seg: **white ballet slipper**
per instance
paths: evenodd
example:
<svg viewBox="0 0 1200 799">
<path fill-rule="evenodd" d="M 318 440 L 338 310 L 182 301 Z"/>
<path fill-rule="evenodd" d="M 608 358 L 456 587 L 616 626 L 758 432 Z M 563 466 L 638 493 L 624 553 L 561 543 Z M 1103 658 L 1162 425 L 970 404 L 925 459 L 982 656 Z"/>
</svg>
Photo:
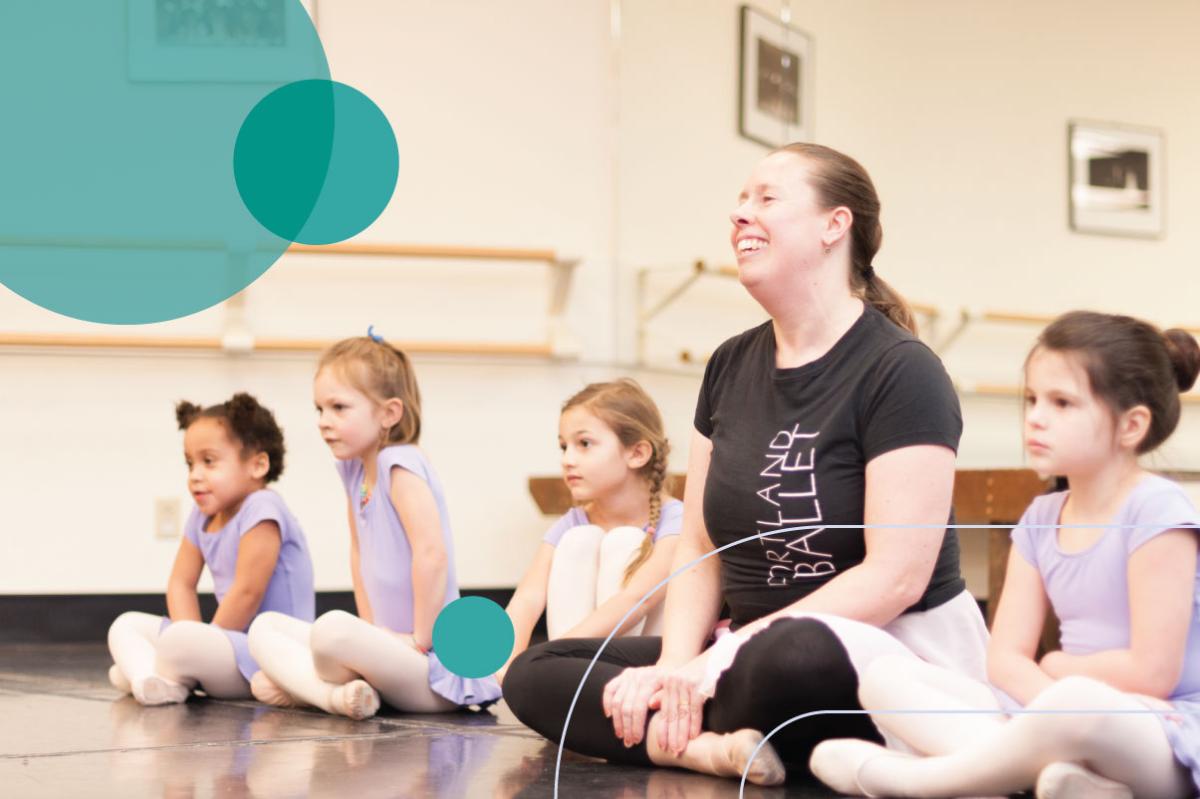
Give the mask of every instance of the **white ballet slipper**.
<svg viewBox="0 0 1200 799">
<path fill-rule="evenodd" d="M 903 754 L 891 751 L 875 743 L 863 740 L 846 738 L 826 740 L 815 746 L 810 758 L 809 767 L 812 774 L 833 790 L 845 795 L 871 797 L 878 796 L 868 791 L 861 783 L 859 774 L 867 763 L 879 757 L 909 757 Z"/>
<path fill-rule="evenodd" d="M 335 712 L 355 720 L 361 720 L 371 717 L 378 711 L 381 701 L 379 695 L 375 689 L 363 680 L 359 679 L 335 687 L 331 694 L 330 700 Z"/>
<path fill-rule="evenodd" d="M 191 692 L 187 686 L 157 675 L 151 675 L 131 685 L 131 691 L 136 700 L 142 705 L 151 706 L 182 703 L 187 700 Z"/>
<path fill-rule="evenodd" d="M 114 662 L 111 666 L 108 672 L 108 679 L 113 688 L 124 694 L 132 694 L 132 687 L 129 681 L 119 667 Z"/>
<path fill-rule="evenodd" d="M 305 706 L 281 688 L 261 670 L 254 673 L 250 681 L 250 687 L 251 693 L 256 700 L 270 706 L 282 708 L 297 708 Z"/>
<path fill-rule="evenodd" d="M 1049 764 L 1042 769 L 1038 776 L 1035 792 L 1037 799 L 1132 799 L 1134 793 L 1128 786 L 1101 776 L 1081 765 L 1073 762 L 1058 761 Z"/>
</svg>

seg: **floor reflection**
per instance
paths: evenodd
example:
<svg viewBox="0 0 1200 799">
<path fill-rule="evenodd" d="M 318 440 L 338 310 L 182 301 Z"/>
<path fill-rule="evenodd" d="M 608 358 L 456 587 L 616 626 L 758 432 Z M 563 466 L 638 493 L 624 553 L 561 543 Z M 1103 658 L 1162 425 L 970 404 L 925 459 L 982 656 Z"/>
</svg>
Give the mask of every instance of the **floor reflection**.
<svg viewBox="0 0 1200 799">
<path fill-rule="evenodd" d="M 292 797 L 336 797 L 348 799 L 387 799 L 403 797 L 522 799 L 553 796 L 557 748 L 518 724 L 502 703 L 486 712 L 421 716 L 386 714 L 363 723 L 314 712 L 274 709 L 249 702 L 192 701 L 184 705 L 144 708 L 128 697 L 120 698 L 106 683 L 107 656 L 102 647 L 39 650 L 0 648 L 0 794 L 25 797 L 98 796 L 185 799 L 206 796 L 288 799 Z M 616 766 L 565 752 L 558 796 L 574 799 L 736 799 L 739 783 L 684 772 Z M 833 796 L 818 785 L 796 785 L 767 790 L 748 787 L 745 796 L 754 799 Z"/>
</svg>

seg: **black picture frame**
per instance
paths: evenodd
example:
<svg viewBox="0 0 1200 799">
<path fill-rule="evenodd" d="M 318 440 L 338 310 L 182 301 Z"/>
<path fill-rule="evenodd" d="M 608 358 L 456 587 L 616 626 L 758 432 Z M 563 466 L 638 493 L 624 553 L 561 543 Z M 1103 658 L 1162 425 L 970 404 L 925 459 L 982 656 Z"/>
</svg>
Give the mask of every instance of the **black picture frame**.
<svg viewBox="0 0 1200 799">
<path fill-rule="evenodd" d="M 748 5 L 740 6 L 739 38 L 738 115 L 738 131 L 741 136 L 770 148 L 776 148 L 791 142 L 812 140 L 814 136 L 814 44 L 811 36 L 804 31 Z"/>
<path fill-rule="evenodd" d="M 1162 238 L 1165 234 L 1165 134 L 1159 129 L 1118 123 L 1086 120 L 1071 120 L 1068 124 L 1068 213 L 1070 230 L 1080 233 L 1142 238 Z"/>
</svg>

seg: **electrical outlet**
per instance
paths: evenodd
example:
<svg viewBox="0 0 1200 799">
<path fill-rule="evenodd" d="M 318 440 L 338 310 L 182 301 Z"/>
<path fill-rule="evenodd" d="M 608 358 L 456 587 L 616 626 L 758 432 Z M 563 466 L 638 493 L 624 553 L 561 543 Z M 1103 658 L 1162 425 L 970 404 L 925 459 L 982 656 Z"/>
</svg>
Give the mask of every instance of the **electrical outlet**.
<svg viewBox="0 0 1200 799">
<path fill-rule="evenodd" d="M 154 535 L 156 539 L 170 540 L 180 537 L 180 500 L 176 497 L 160 497 L 155 500 L 154 507 Z"/>
</svg>

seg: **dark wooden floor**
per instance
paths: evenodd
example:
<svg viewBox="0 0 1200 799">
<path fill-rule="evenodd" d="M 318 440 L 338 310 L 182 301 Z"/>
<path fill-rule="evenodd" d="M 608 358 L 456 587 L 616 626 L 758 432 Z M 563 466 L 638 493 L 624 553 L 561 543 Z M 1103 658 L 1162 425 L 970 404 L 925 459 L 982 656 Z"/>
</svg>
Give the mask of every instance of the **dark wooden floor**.
<svg viewBox="0 0 1200 799">
<path fill-rule="evenodd" d="M 0 797 L 121 797 L 344 797 L 348 799 L 395 797 L 554 797 L 556 747 L 520 725 L 502 703 L 485 712 L 424 716 L 385 715 L 361 722 L 300 710 L 277 710 L 255 703 L 194 699 L 183 705 L 145 708 L 107 684 L 108 653 L 102 644 L 5 645 L 0 648 Z M 569 755 L 564 756 L 557 796 L 572 799 L 669 799 L 733 799 L 738 796 L 738 782 L 669 770 L 624 767 Z M 805 783 L 772 790 L 747 789 L 745 796 L 761 799 L 833 796 L 821 787 Z"/>
</svg>

